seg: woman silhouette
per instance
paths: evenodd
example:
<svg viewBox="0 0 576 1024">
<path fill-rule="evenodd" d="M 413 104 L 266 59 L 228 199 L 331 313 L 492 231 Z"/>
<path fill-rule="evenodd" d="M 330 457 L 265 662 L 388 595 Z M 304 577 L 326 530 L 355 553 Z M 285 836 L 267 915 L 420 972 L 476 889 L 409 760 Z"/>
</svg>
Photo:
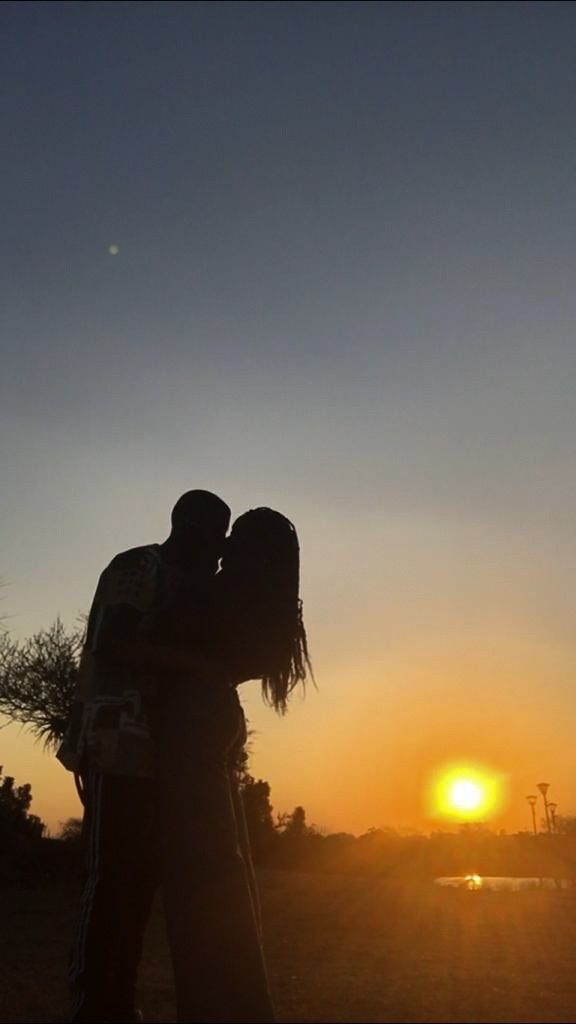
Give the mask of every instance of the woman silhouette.
<svg viewBox="0 0 576 1024">
<path fill-rule="evenodd" d="M 274 1019 L 263 954 L 257 894 L 234 763 L 246 737 L 246 725 L 237 692 L 238 683 L 259 677 L 265 700 L 283 714 L 294 687 L 305 682 L 310 666 L 299 591 L 299 545 L 294 525 L 280 513 L 260 507 L 238 517 L 225 544 L 221 571 L 215 578 L 202 615 L 192 599 L 176 630 L 176 642 L 206 651 L 214 666 L 213 680 L 171 682 L 165 691 L 160 736 L 160 781 L 164 841 L 164 894 L 169 941 L 173 959 L 179 1021 L 271 1023 Z"/>
</svg>

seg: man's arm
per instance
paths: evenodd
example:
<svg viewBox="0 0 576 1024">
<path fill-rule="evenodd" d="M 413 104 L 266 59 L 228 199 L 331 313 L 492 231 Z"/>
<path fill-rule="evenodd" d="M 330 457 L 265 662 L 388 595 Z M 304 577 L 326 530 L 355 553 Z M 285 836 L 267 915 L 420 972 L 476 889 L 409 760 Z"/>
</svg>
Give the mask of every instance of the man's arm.
<svg viewBox="0 0 576 1024">
<path fill-rule="evenodd" d="M 226 671 L 224 665 L 214 660 L 192 652 L 155 644 L 142 639 L 135 639 L 109 648 L 102 656 L 111 662 L 130 669 L 153 673 L 158 676 L 177 677 L 193 677 L 199 680 L 206 679 L 226 679 Z"/>
<path fill-rule="evenodd" d="M 206 657 L 197 653 L 156 642 L 143 636 L 139 629 L 141 616 L 138 610 L 129 605 L 118 604 L 105 609 L 94 631 L 94 637 L 91 649 L 94 655 L 111 664 L 170 678 L 179 677 L 192 677 L 199 680 L 207 678 L 218 681 L 227 677 L 225 667 L 215 659 Z"/>
</svg>

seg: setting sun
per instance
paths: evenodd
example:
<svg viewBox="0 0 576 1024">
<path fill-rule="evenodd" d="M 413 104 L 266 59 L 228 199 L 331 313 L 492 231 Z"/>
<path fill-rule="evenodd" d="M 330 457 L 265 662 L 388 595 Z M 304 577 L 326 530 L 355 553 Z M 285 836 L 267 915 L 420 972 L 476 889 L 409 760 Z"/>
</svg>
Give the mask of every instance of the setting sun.
<svg viewBox="0 0 576 1024">
<path fill-rule="evenodd" d="M 451 802 L 456 809 L 460 811 L 471 811 L 480 808 L 483 802 L 484 793 L 483 788 L 480 784 L 467 779 L 458 780 L 452 785 L 449 796 Z"/>
<path fill-rule="evenodd" d="M 431 786 L 431 808 L 433 816 L 455 818 L 466 821 L 490 818 L 501 807 L 503 796 L 503 784 L 496 774 L 476 766 L 451 765 L 443 767 L 434 775 Z"/>
</svg>

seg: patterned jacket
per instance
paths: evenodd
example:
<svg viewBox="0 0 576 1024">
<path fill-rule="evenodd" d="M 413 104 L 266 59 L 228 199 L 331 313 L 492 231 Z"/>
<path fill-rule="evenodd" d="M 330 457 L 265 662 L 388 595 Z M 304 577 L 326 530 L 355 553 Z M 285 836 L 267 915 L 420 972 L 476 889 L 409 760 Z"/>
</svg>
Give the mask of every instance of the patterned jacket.
<svg viewBox="0 0 576 1024">
<path fill-rule="evenodd" d="M 157 713 L 157 681 L 153 674 L 118 666 L 106 656 L 109 645 L 145 638 L 155 640 L 162 636 L 183 593 L 186 581 L 185 574 L 169 565 L 162 559 L 160 546 L 155 544 L 132 549 L 116 556 L 100 577 L 90 612 L 73 706 L 66 734 L 57 755 L 62 764 L 71 771 L 80 772 L 88 768 L 105 773 L 151 778 L 155 773 L 155 721 Z"/>
</svg>

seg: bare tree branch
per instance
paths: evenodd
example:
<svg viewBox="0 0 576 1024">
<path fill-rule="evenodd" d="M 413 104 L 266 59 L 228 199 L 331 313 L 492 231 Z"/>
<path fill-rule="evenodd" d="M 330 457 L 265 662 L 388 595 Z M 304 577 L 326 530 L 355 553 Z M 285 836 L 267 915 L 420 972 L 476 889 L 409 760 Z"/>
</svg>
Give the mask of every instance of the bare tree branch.
<svg viewBox="0 0 576 1024">
<path fill-rule="evenodd" d="M 58 617 L 51 626 L 20 642 L 14 640 L 6 633 L 0 635 L 0 713 L 13 722 L 17 722 L 29 729 L 48 747 L 55 747 L 62 739 L 67 723 L 73 696 L 84 632 L 79 626 L 68 631 Z"/>
</svg>

